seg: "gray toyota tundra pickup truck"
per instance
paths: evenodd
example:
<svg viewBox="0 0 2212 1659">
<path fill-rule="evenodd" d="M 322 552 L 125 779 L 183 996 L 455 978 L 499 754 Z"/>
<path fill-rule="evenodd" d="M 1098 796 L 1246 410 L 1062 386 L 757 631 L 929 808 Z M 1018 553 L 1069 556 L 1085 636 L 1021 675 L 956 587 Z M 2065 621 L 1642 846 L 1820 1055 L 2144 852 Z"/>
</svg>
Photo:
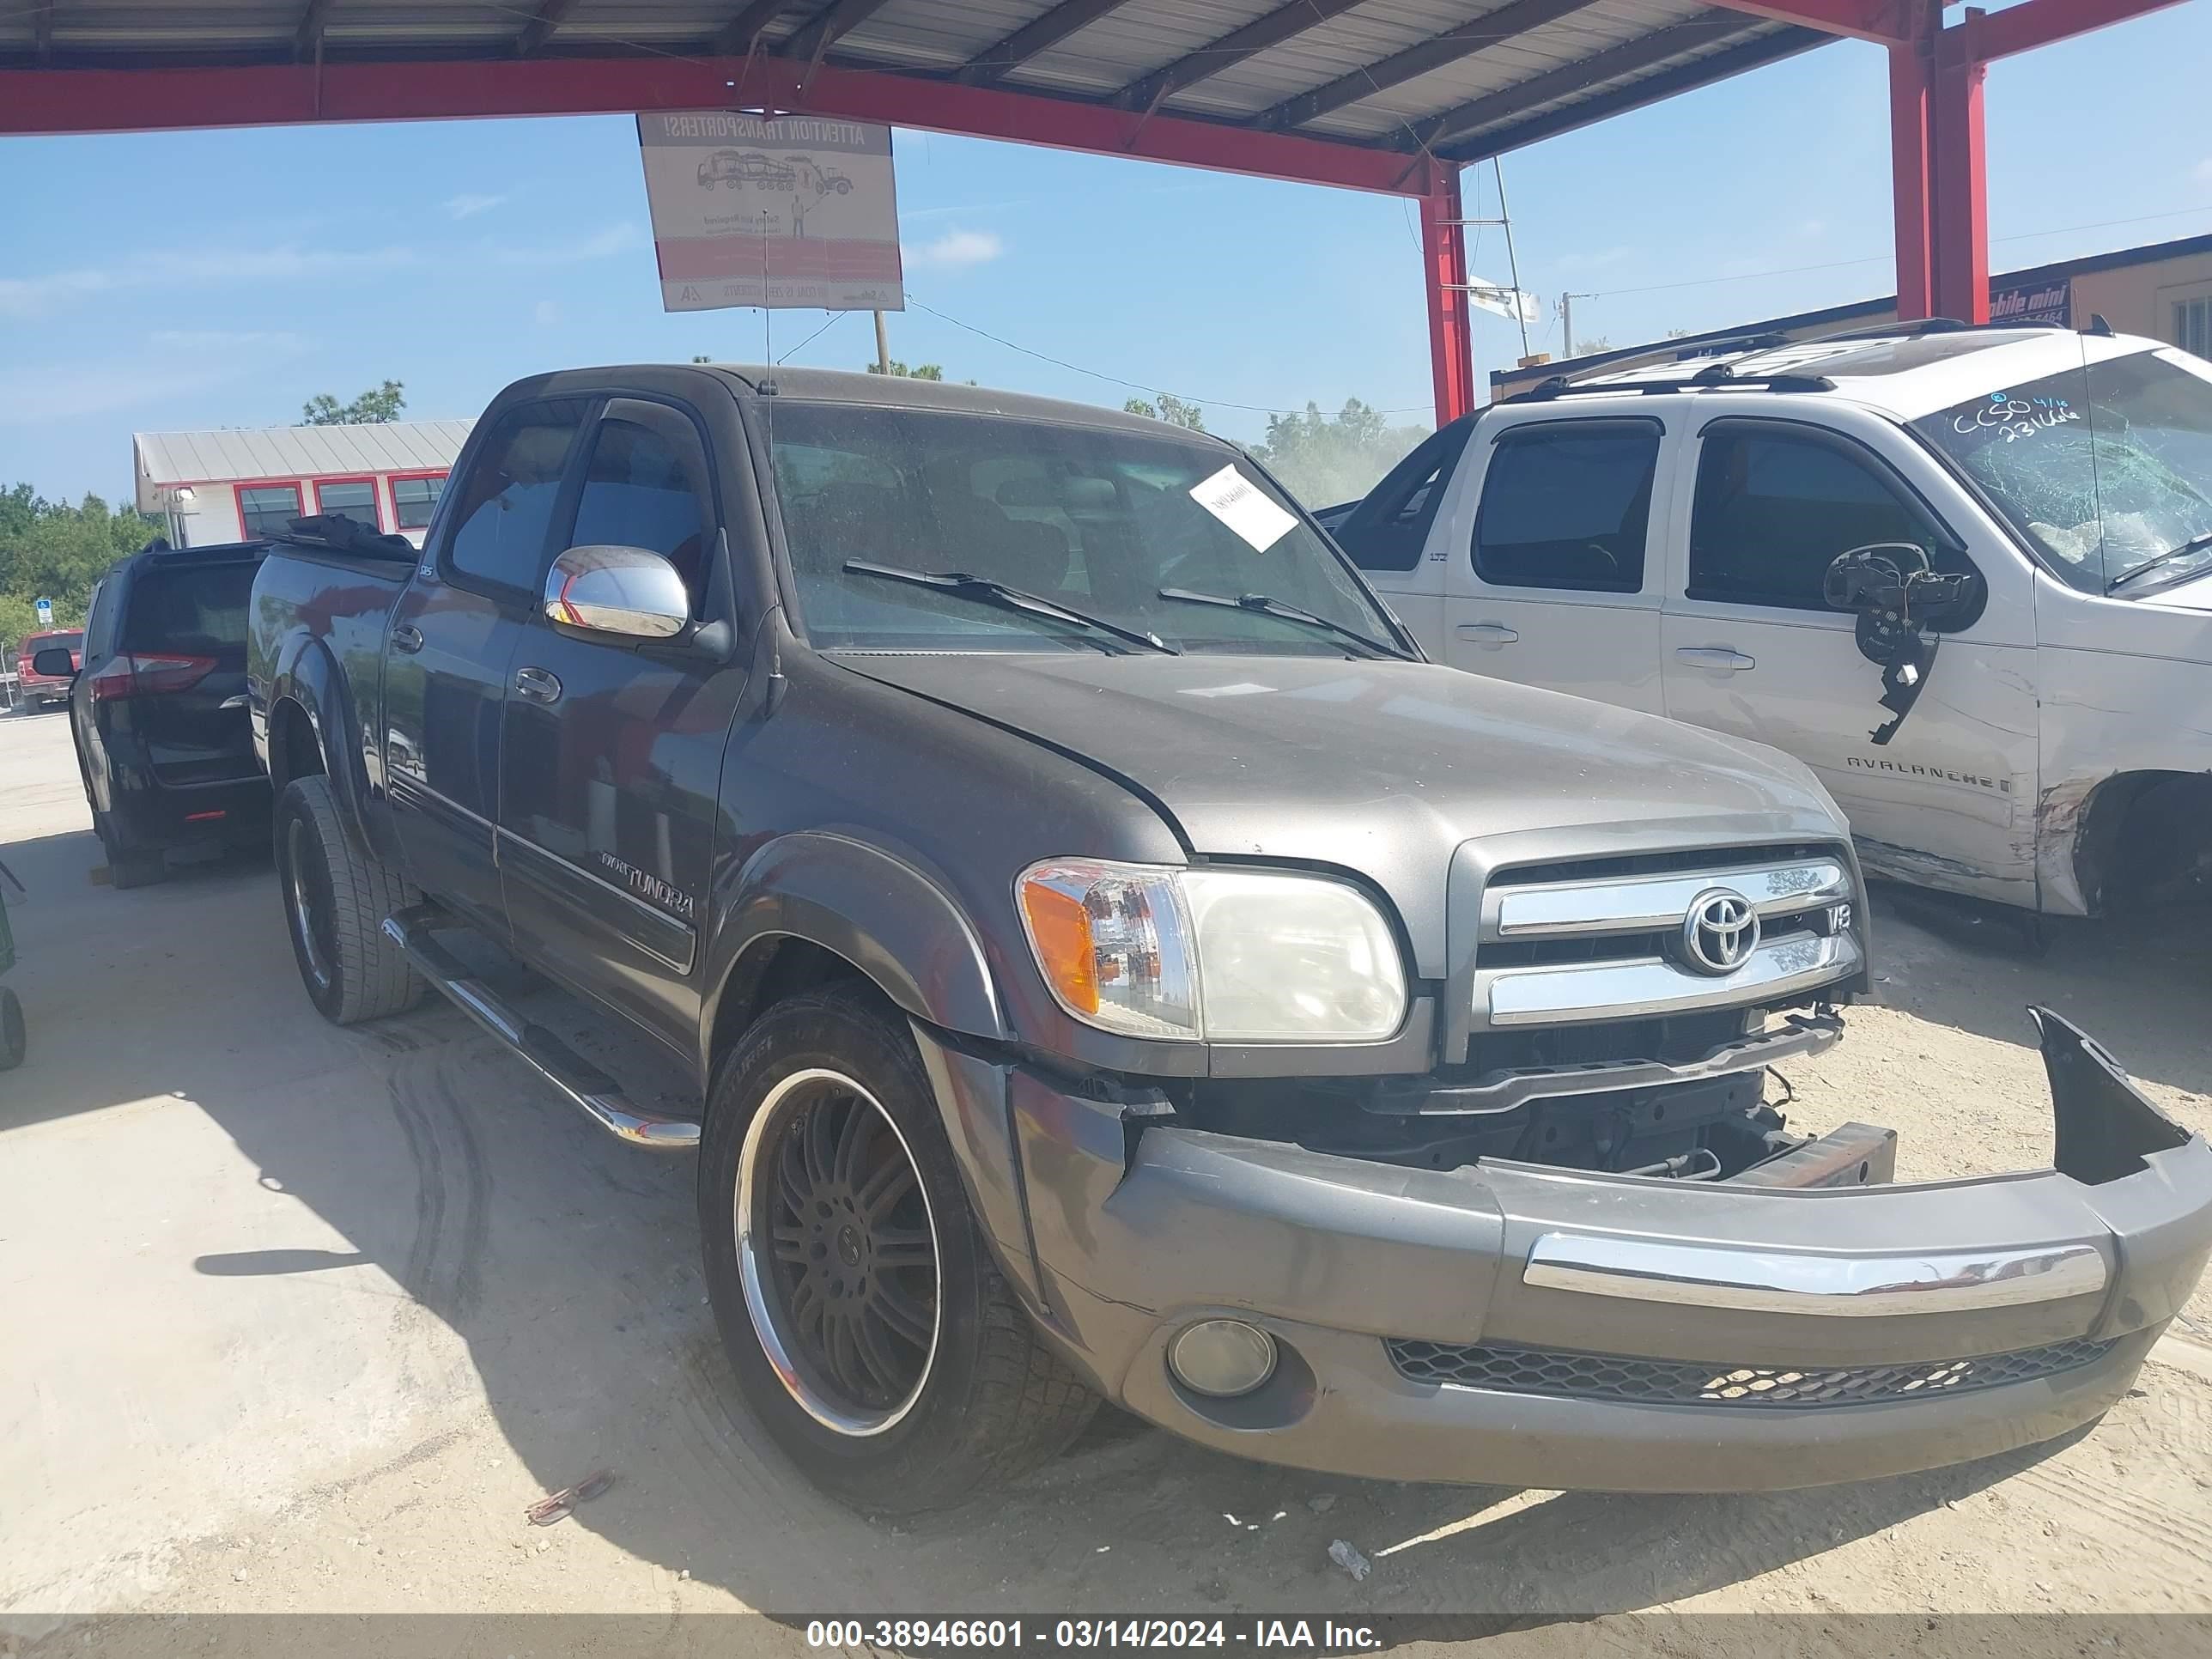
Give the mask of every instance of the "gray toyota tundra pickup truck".
<svg viewBox="0 0 2212 1659">
<path fill-rule="evenodd" d="M 734 1373 L 760 1425 L 826 1490 L 875 1510 L 952 1503 L 1064 1446 L 1103 1398 L 1198 1442 L 1292 1465 L 1385 1477 L 1659 1491 L 1785 1487 L 1916 1469 L 2040 1441 L 2094 1419 L 2126 1389 L 2212 1249 L 2212 1150 L 2170 1123 L 2086 1037 L 2039 1014 L 2055 1104 L 2054 1166 L 1995 1178 L 1893 1185 L 1893 1135 L 1856 1122 L 1805 1137 L 1762 1099 L 1768 1066 L 1828 1047 L 1869 968 L 1865 907 L 1845 823 L 1805 766 L 1780 754 L 1640 714 L 1433 667 L 1313 521 L 1235 447 L 1123 415 L 947 385 L 798 370 L 639 366 L 546 374 L 503 392 L 474 429 L 420 551 L 347 526 L 308 522 L 261 566 L 250 611 L 252 720 L 274 787 L 280 884 L 301 976 L 317 1008 L 341 1024 L 403 1009 L 434 985 L 616 1137 L 696 1153 L 705 1279 Z M 681 1067 L 677 1108 L 535 1007 L 519 983 Z"/>
</svg>

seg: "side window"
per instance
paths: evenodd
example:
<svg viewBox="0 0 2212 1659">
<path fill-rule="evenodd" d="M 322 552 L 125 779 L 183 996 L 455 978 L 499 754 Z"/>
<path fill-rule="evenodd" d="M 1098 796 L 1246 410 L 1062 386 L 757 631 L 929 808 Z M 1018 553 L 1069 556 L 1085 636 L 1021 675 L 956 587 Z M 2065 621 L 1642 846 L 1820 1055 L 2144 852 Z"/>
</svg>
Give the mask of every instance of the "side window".
<svg viewBox="0 0 2212 1659">
<path fill-rule="evenodd" d="M 534 588 L 570 447 L 580 426 L 583 404 L 575 399 L 519 408 L 508 413 L 472 462 L 461 484 L 463 495 L 451 518 L 443 556 L 451 575 L 527 592 Z"/>
<path fill-rule="evenodd" d="M 237 494 L 243 538 L 250 540 L 285 535 L 292 520 L 302 515 L 299 485 L 292 483 L 238 486 Z"/>
<path fill-rule="evenodd" d="M 708 554 L 716 526 L 704 448 L 684 416 L 671 410 L 647 423 L 612 416 L 602 419 L 597 430 L 568 545 L 624 545 L 646 549 L 668 558 L 684 577 L 697 615 L 705 593 Z"/>
<path fill-rule="evenodd" d="M 83 654 L 83 661 L 106 658 L 112 652 L 114 630 L 112 605 L 104 602 L 113 585 L 112 577 L 104 577 L 94 586 L 89 597 Z"/>
<path fill-rule="evenodd" d="M 1356 506 L 1336 531 L 1335 538 L 1360 569 L 1401 573 L 1418 567 L 1450 474 L 1466 445 L 1473 424 L 1471 417 L 1449 424 L 1423 441 L 1381 481 L 1367 498 Z"/>
<path fill-rule="evenodd" d="M 1474 534 L 1474 566 L 1483 581 L 1498 586 L 1634 593 L 1643 586 L 1647 529 L 1662 432 L 1656 421 L 1640 420 L 1549 422 L 1514 428 L 1498 437 L 1489 464 Z"/>
<path fill-rule="evenodd" d="M 1687 593 L 1691 599 L 1827 612 L 1822 582 L 1829 562 L 1844 551 L 1880 542 L 1910 542 L 1929 552 L 1937 568 L 1964 569 L 1924 511 L 1869 459 L 1829 440 L 1747 427 L 1708 428 L 1702 442 L 1692 514 Z"/>
<path fill-rule="evenodd" d="M 391 483 L 398 530 L 427 528 L 447 478 L 443 474 L 423 477 L 394 477 Z"/>
</svg>

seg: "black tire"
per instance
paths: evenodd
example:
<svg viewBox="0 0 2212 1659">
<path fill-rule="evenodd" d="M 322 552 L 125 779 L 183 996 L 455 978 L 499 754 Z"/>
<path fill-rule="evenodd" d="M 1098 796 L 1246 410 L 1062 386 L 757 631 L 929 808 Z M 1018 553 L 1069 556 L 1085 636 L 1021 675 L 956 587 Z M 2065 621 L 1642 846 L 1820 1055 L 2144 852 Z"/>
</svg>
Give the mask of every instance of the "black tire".
<svg viewBox="0 0 2212 1659">
<path fill-rule="evenodd" d="M 700 1158 L 699 1198 L 705 1271 L 719 1331 L 748 1407 L 781 1449 L 819 1489 L 863 1512 L 905 1514 L 951 1506 L 1020 1475 L 1061 1451 L 1091 1419 L 1098 1399 L 1041 1339 L 999 1271 L 975 1223 L 920 1057 L 902 1023 L 865 988 L 849 983 L 791 997 L 762 1016 L 719 1069 Z M 902 1328 L 870 1315 L 889 1291 L 895 1308 L 921 1308 L 924 1284 L 934 1290 L 924 1319 L 929 1343 L 884 1344 Z M 809 1184 L 817 1144 L 875 1222 L 848 1206 L 829 1182 Z M 811 1131 L 842 1123 L 833 1158 Z M 769 1355 L 774 1340 L 796 1381 L 787 1384 Z M 929 1267 L 911 1259 L 916 1234 L 928 1242 Z M 912 1368 L 884 1383 L 886 1354 Z M 739 1204 L 751 1218 L 746 1240 L 739 1238 Z M 875 1388 L 848 1386 L 857 1368 Z M 828 1219 L 800 1224 L 819 1205 Z"/>
<path fill-rule="evenodd" d="M 343 1026 L 404 1011 L 419 1002 L 427 984 L 381 930 L 385 917 L 418 902 L 413 887 L 380 862 L 357 852 L 344 833 L 326 777 L 312 774 L 289 783 L 276 804 L 274 825 L 275 854 L 286 920 L 302 983 L 317 1010 L 333 1024 Z"/>
<path fill-rule="evenodd" d="M 20 1000 L 12 988 L 0 987 L 0 1071 L 10 1071 L 20 1066 L 26 1057 L 27 1043 L 27 1030 Z"/>
</svg>

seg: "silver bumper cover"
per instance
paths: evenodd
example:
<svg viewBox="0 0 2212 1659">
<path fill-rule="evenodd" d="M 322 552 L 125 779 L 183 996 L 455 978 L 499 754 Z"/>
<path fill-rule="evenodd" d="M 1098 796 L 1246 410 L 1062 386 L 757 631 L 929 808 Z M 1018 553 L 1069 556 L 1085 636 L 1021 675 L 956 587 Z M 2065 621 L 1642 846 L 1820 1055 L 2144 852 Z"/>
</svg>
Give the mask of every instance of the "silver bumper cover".
<svg viewBox="0 0 2212 1659">
<path fill-rule="evenodd" d="M 1010 1270 L 1069 1354 L 1111 1397 L 1165 1428 L 1252 1457 L 1361 1475 L 1638 1490 L 1736 1490 L 1810 1485 L 1954 1462 L 2053 1437 L 2094 1418 L 2126 1389 L 2150 1343 L 2192 1290 L 2212 1248 L 2212 1148 L 2167 1121 L 2092 1043 L 2054 1017 L 2039 1013 L 2059 1133 L 2055 1168 L 1996 1177 L 1905 1186 L 1801 1188 L 1601 1176 L 1504 1162 L 1443 1171 L 1381 1164 L 1155 1123 L 1134 1138 L 1116 1107 L 1063 1093 L 1034 1075 L 951 1056 L 955 1093 L 997 1088 L 1018 1144 L 1030 1250 Z M 1407 1375 L 1390 1357 L 1409 1344 L 1662 1363 L 1757 1376 L 1925 1367 L 1940 1379 L 1966 1361 L 2013 1381 L 1848 1403 L 1673 1404 L 1467 1385 Z M 1239 1401 L 1205 1401 L 1178 1388 L 1163 1364 L 1166 1342 L 1189 1321 L 1227 1312 L 1273 1330 L 1285 1356 L 1274 1380 Z M 2081 1345 L 2063 1372 L 2021 1370 L 2010 1356 Z"/>
</svg>

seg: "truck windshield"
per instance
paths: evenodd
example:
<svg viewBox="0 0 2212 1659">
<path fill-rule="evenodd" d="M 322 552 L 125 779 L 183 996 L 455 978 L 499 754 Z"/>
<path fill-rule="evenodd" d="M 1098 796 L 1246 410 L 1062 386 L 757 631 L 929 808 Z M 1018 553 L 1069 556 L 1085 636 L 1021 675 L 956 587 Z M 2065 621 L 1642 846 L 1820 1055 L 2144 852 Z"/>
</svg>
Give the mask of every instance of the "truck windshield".
<svg viewBox="0 0 2212 1659">
<path fill-rule="evenodd" d="M 950 584 L 887 580 L 855 566 L 983 579 L 1184 652 L 1314 655 L 1374 654 L 1356 638 L 1396 644 L 1401 636 L 1342 558 L 1255 470 L 1221 447 L 1132 431 L 952 412 L 778 401 L 774 404 L 769 445 L 786 540 L 808 637 L 820 648 L 968 651 L 1067 651 L 1096 648 L 1097 636 L 1033 610 L 980 605 Z M 1192 605 L 1161 590 L 1225 597 L 1230 605 Z"/>
<path fill-rule="evenodd" d="M 2212 366 L 2178 350 L 2160 349 L 2097 361 L 2025 385 L 2003 387 L 1911 423 L 1916 432 L 1960 465 L 2056 574 L 2082 591 L 2133 598 L 2212 570 Z"/>
</svg>

